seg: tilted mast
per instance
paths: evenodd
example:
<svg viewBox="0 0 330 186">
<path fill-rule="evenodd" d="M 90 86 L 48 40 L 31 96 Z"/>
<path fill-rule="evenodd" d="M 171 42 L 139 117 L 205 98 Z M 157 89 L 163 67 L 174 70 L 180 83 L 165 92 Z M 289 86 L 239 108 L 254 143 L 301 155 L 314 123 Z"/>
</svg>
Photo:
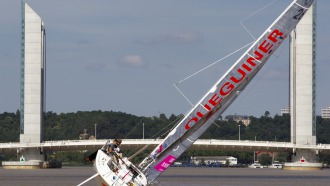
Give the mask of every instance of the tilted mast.
<svg viewBox="0 0 330 186">
<path fill-rule="evenodd" d="M 268 59 L 288 36 L 298 23 L 308 9 L 312 4 L 314 0 L 294 0 L 286 9 L 241 57 L 235 63 L 213 86 L 204 96 L 188 113 L 167 136 L 151 153 L 148 157 L 143 160 L 139 166 L 145 173 L 149 182 L 151 182 L 164 171 L 204 133 L 210 126 L 215 119 L 219 118 L 221 114 L 225 111 L 258 72 Z"/>
</svg>

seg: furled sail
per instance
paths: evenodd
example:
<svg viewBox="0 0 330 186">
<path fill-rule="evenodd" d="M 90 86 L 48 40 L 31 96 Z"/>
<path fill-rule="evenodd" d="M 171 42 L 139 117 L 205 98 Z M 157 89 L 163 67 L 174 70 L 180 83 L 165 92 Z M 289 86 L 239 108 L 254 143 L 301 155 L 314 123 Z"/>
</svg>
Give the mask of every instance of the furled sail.
<svg viewBox="0 0 330 186">
<path fill-rule="evenodd" d="M 218 118 L 224 112 L 258 72 L 268 59 L 288 36 L 298 23 L 308 9 L 312 4 L 314 0 L 294 0 L 287 8 L 256 41 L 235 63 L 214 85 L 204 96 L 185 116 L 158 146 L 152 151 L 150 155 L 141 162 L 140 166 L 146 175 L 149 182 L 151 182 L 164 171 L 204 133 L 214 120 Z"/>
</svg>

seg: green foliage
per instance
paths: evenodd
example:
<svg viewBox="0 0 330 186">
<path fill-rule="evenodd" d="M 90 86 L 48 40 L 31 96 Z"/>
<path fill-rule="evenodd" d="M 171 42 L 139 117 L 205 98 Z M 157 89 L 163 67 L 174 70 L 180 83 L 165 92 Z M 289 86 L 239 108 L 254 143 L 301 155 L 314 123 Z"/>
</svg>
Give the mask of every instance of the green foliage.
<svg viewBox="0 0 330 186">
<path fill-rule="evenodd" d="M 6 113 L 0 114 L 0 143 L 3 142 L 18 142 L 19 140 L 19 128 L 20 124 L 19 119 L 20 121 L 20 116 L 19 112 L 14 113 L 10 113 L 4 112 Z"/>
<path fill-rule="evenodd" d="M 287 160 L 288 153 L 284 152 L 281 152 L 276 155 L 278 156 L 275 156 L 274 161 L 277 161 L 281 163 L 288 161 Z"/>
<path fill-rule="evenodd" d="M 267 166 L 272 164 L 272 159 L 269 154 L 262 154 L 259 158 L 259 163 L 264 166 Z"/>
<path fill-rule="evenodd" d="M 317 123 L 316 128 L 316 134 L 318 143 L 329 144 L 330 138 L 330 119 L 322 119 L 321 117 L 317 117 L 316 120 Z"/>
</svg>

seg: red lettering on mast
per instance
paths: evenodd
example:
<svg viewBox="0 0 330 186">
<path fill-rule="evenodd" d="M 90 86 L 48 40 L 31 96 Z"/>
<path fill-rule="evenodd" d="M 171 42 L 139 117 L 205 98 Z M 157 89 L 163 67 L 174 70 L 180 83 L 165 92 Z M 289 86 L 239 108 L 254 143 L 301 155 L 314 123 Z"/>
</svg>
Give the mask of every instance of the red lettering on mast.
<svg viewBox="0 0 330 186">
<path fill-rule="evenodd" d="M 236 77 L 233 76 L 229 79 L 231 80 L 235 83 L 239 83 L 240 82 L 244 79 L 246 75 L 245 71 L 243 71 L 243 70 L 239 68 L 237 72 L 238 72 L 242 75 L 241 76 L 238 80 Z"/>
<path fill-rule="evenodd" d="M 277 41 L 277 39 L 279 36 L 283 36 L 283 33 L 276 29 L 277 30 L 275 30 L 270 34 L 268 35 L 268 39 L 274 43 L 278 42 Z"/>
<path fill-rule="evenodd" d="M 189 124 L 191 123 L 189 122 L 194 122 L 194 124 L 198 122 L 198 118 L 195 117 L 191 119 L 186 123 L 185 128 L 187 130 L 189 130 L 191 128 Z M 192 125 L 193 125 L 193 124 L 192 123 Z"/>
<path fill-rule="evenodd" d="M 248 72 L 253 71 L 257 65 L 257 63 L 261 63 L 265 59 L 266 59 L 276 45 L 278 41 L 281 42 L 287 36 L 283 36 L 283 32 L 276 29 L 271 32 L 261 43 L 256 49 L 253 53 L 254 55 L 247 58 L 246 61 L 241 64 L 241 67 L 237 68 L 236 72 L 231 72 L 231 74 L 235 74 L 230 77 L 218 90 L 218 92 L 213 93 L 213 95 L 208 99 L 203 108 L 207 111 L 203 115 L 200 110 L 196 114 L 197 116 L 190 119 L 185 125 L 185 129 L 188 130 L 194 125 L 199 122 L 203 122 L 199 126 L 200 127 L 214 114 L 221 108 L 221 102 L 223 98 L 232 92 L 246 77 Z M 237 78 L 236 74 L 241 74 Z M 204 117 L 203 121 L 199 120 Z M 281 41 L 277 40 L 281 38 Z"/>
<path fill-rule="evenodd" d="M 249 72 L 252 70 L 248 65 L 244 64 L 241 66 Z"/>
<path fill-rule="evenodd" d="M 227 82 L 221 87 L 219 92 L 221 96 L 225 96 L 232 91 L 235 87 L 234 85 L 229 82 Z"/>
<path fill-rule="evenodd" d="M 271 44 L 268 42 L 266 41 L 268 40 L 264 40 L 258 48 L 260 48 L 258 49 L 265 53 L 269 53 L 268 52 L 273 46 L 273 44 Z"/>
<path fill-rule="evenodd" d="M 222 102 L 222 98 L 221 98 L 216 94 L 214 94 L 208 102 L 213 106 L 215 106 L 220 103 L 221 100 Z"/>
</svg>

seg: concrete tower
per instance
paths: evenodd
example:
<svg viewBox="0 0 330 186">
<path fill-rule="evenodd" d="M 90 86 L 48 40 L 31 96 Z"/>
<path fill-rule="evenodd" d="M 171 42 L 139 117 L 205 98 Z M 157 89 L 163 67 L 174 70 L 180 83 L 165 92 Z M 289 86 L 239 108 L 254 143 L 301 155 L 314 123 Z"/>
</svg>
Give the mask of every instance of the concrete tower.
<svg viewBox="0 0 330 186">
<path fill-rule="evenodd" d="M 22 29 L 21 62 L 21 92 L 20 111 L 21 115 L 20 122 L 20 143 L 41 143 L 43 136 L 43 117 L 44 107 L 45 85 L 45 30 L 43 22 L 37 13 L 26 3 L 22 0 Z M 25 150 L 23 149 L 20 153 L 24 156 L 25 160 L 39 160 L 43 161 L 44 157 L 38 149 Z"/>
<path fill-rule="evenodd" d="M 290 92 L 291 124 L 291 142 L 298 146 L 309 145 L 316 145 L 316 132 L 315 109 L 315 42 L 316 34 L 315 30 L 316 26 L 316 3 L 315 1 L 313 7 L 309 9 L 291 34 L 290 47 Z M 293 153 L 292 158 L 292 163 L 286 163 L 286 167 L 291 167 L 291 169 L 306 169 L 317 168 L 319 165 L 317 155 L 315 151 L 309 150 L 299 150 L 295 149 Z"/>
</svg>

